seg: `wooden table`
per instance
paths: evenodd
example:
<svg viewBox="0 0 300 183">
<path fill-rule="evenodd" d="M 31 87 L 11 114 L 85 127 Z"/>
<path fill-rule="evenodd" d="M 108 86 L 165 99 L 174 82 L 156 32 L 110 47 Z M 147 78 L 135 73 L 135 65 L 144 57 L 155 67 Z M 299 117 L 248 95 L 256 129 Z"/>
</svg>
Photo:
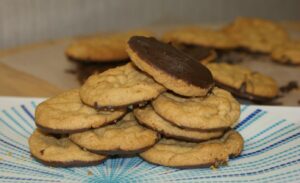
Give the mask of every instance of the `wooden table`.
<svg viewBox="0 0 300 183">
<path fill-rule="evenodd" d="M 49 83 L 49 82 L 34 76 L 28 73 L 20 71 L 9 66 L 5 64 L 0 63 L 0 96 L 14 96 L 37 97 L 46 97 L 55 95 L 61 92 L 62 89 L 54 85 Z M 47 42 L 28 45 L 16 48 L 5 50 L 0 51 L 0 59 L 6 57 L 30 50 L 50 45 L 51 44 L 57 43 L 60 41 L 54 41 L 52 42 Z"/>
</svg>

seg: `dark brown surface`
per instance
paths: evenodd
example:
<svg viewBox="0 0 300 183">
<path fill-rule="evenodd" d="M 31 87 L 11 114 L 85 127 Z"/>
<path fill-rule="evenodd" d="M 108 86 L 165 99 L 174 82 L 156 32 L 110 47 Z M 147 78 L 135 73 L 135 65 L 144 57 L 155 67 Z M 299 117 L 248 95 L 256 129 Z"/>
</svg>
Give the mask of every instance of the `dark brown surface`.
<svg viewBox="0 0 300 183">
<path fill-rule="evenodd" d="M 178 44 L 178 49 L 179 49 L 185 53 L 189 55 L 199 61 L 200 60 L 202 60 L 209 56 L 213 50 L 213 49 L 208 47 L 197 45 L 180 44 L 179 46 Z"/>
<path fill-rule="evenodd" d="M 130 39 L 128 43 L 130 48 L 144 61 L 149 65 L 173 77 L 184 81 L 192 85 L 203 88 L 211 88 L 214 84 L 213 78 L 211 72 L 204 66 L 198 63 L 196 59 L 193 58 L 172 46 L 168 44 L 159 41 L 154 38 L 148 38 L 140 36 L 135 36 Z"/>
<path fill-rule="evenodd" d="M 58 167 L 82 167 L 98 165 L 100 164 L 108 158 L 106 158 L 100 161 L 96 160 L 98 161 L 68 161 L 64 162 L 58 161 L 47 161 L 40 159 L 32 154 L 30 155 L 39 162 L 47 166 Z"/>
</svg>

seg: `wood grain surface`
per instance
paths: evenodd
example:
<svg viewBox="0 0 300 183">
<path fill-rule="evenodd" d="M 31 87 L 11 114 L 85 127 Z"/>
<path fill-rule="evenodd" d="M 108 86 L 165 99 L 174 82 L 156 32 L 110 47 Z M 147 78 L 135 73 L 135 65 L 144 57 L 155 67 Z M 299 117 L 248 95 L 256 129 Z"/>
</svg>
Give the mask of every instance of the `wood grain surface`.
<svg viewBox="0 0 300 183">
<path fill-rule="evenodd" d="M 61 92 L 62 90 L 55 86 L 45 81 L 30 75 L 30 74 L 25 73 L 14 69 L 10 67 L 0 63 L 0 96 L 20 96 L 43 97 L 47 97 L 55 95 Z"/>
</svg>

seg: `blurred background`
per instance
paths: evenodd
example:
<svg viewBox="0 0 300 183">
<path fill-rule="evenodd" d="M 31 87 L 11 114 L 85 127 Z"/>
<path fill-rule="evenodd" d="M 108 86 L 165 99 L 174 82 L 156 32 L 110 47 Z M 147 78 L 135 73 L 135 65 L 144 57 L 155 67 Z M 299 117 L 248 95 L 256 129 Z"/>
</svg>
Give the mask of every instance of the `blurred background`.
<svg viewBox="0 0 300 183">
<path fill-rule="evenodd" d="M 236 16 L 245 16 L 258 17 L 281 21 L 293 21 L 300 20 L 300 0 L 199 0 L 0 0 L 0 49 L 14 47 L 30 43 L 84 34 L 100 31 L 113 31 L 145 26 L 158 25 L 186 24 L 193 23 L 214 24 L 231 22 Z"/>
</svg>

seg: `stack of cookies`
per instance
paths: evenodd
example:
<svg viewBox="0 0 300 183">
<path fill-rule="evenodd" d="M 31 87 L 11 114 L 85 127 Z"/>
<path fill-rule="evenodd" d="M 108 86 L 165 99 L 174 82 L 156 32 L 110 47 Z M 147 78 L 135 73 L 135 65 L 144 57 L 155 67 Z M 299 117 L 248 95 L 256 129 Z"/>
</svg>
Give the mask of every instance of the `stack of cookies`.
<svg viewBox="0 0 300 183">
<path fill-rule="evenodd" d="M 132 36 L 128 42 L 126 50 L 131 60 L 128 64 L 111 69 L 101 73 L 95 74 L 88 78 L 81 88 L 67 91 L 42 103 L 37 107 L 35 120 L 38 128 L 34 131 L 29 140 L 30 151 L 33 157 L 45 164 L 53 166 L 83 166 L 100 163 L 107 158 L 113 156 L 138 155 L 146 161 L 159 165 L 181 168 L 194 168 L 206 166 L 215 166 L 226 163 L 231 156 L 238 156 L 243 148 L 243 137 L 236 131 L 231 129 L 239 119 L 240 111 L 240 106 L 230 93 L 222 89 L 215 87 L 212 73 L 195 59 L 172 46 L 151 38 L 139 36 Z"/>
</svg>

